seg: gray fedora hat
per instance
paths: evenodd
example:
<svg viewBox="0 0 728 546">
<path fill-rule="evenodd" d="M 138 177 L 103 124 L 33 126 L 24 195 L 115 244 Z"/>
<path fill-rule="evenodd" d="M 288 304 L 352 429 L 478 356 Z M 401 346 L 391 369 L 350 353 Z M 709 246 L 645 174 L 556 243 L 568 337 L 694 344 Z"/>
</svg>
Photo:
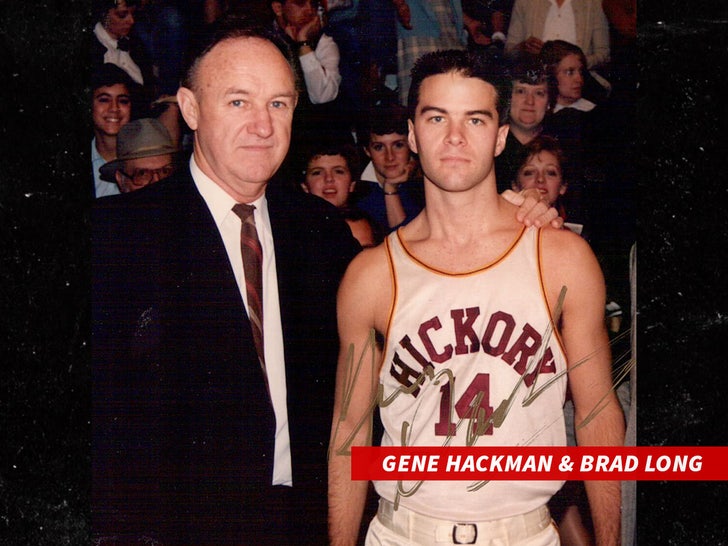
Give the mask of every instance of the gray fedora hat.
<svg viewBox="0 0 728 546">
<path fill-rule="evenodd" d="M 176 153 L 178 150 L 174 145 L 168 131 L 161 122 L 153 118 L 141 118 L 128 123 L 121 128 L 117 136 L 117 158 L 101 166 L 99 170 L 102 179 L 111 182 L 115 182 L 115 172 L 121 168 L 125 160 L 136 159 L 159 155 Z"/>
</svg>

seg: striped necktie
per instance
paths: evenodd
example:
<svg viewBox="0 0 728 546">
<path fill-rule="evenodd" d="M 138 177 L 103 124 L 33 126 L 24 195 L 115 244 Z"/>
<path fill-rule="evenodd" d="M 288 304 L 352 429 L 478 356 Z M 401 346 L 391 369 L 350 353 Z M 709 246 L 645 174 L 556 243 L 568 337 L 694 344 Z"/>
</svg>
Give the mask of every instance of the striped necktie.
<svg viewBox="0 0 728 546">
<path fill-rule="evenodd" d="M 258 236 L 253 213 L 256 206 L 240 203 L 234 206 L 232 210 L 239 216 L 242 222 L 241 231 L 241 247 L 248 307 L 248 314 L 251 324 L 256 349 L 267 386 L 267 377 L 264 352 L 263 334 L 262 273 L 262 248 Z"/>
</svg>

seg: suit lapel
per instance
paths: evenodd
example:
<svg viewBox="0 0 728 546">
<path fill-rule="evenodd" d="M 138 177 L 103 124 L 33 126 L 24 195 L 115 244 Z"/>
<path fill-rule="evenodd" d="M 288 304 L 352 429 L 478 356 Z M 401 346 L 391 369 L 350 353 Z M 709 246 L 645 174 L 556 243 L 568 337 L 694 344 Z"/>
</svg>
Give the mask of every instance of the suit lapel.
<svg viewBox="0 0 728 546">
<path fill-rule="evenodd" d="M 232 339 L 222 341 L 229 349 L 240 355 L 247 354 L 254 343 L 250 324 L 224 244 L 211 213 L 196 187 L 188 170 L 185 171 L 166 199 L 167 217 L 171 225 L 166 231 L 173 235 L 167 243 L 169 255 L 168 289 L 191 310 L 196 306 L 210 306 L 207 310 L 199 309 L 199 313 L 208 313 L 226 317 L 232 323 L 225 326 L 225 332 L 209 332 L 214 336 L 232 335 Z"/>
</svg>

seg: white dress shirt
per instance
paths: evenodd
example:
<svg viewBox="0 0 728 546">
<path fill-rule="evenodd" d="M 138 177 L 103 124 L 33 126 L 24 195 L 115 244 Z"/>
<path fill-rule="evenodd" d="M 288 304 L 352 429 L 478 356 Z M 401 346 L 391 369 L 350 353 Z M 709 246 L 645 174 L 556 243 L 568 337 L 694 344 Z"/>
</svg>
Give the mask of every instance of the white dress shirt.
<svg viewBox="0 0 728 546">
<path fill-rule="evenodd" d="M 372 161 L 370 161 L 360 176 L 360 181 L 366 181 L 375 182 L 381 186 L 383 186 L 379 182 L 376 176 L 376 171 Z"/>
<path fill-rule="evenodd" d="M 339 68 L 340 54 L 338 46 L 330 36 L 322 34 L 314 51 L 310 52 L 299 57 L 309 99 L 314 104 L 320 104 L 332 101 L 338 96 L 341 79 Z"/>
<path fill-rule="evenodd" d="M 546 19 L 542 39 L 545 42 L 551 40 L 563 40 L 573 44 L 577 44 L 576 29 L 576 24 L 574 12 L 571 0 L 565 0 L 561 7 L 558 6 L 555 0 L 550 0 L 550 7 Z"/>
<path fill-rule="evenodd" d="M 111 63 L 116 65 L 123 69 L 136 83 L 143 85 L 144 83 L 141 70 L 131 57 L 128 51 L 118 50 L 118 40 L 114 39 L 106 30 L 100 22 L 97 22 L 93 31 L 100 43 L 107 48 L 104 58 L 104 63 Z"/>
<path fill-rule="evenodd" d="M 91 151 L 92 167 L 94 178 L 94 193 L 96 198 L 102 197 L 110 195 L 115 195 L 120 193 L 118 186 L 115 182 L 108 182 L 100 178 L 100 167 L 108 162 L 102 157 L 97 148 L 96 143 L 96 138 L 94 137 L 91 144 Z"/>
<path fill-rule="evenodd" d="M 267 206 L 267 201 L 265 195 L 250 204 L 255 206 L 254 218 L 263 253 L 263 321 L 265 361 L 270 392 L 276 420 L 275 452 L 272 485 L 292 485 L 292 473 L 287 411 L 284 349 L 277 280 L 273 236 Z M 216 183 L 201 171 L 192 154 L 190 161 L 190 170 L 196 186 L 212 215 L 222 238 L 242 299 L 247 311 L 247 297 L 240 243 L 241 219 L 231 210 L 237 202 Z"/>
</svg>

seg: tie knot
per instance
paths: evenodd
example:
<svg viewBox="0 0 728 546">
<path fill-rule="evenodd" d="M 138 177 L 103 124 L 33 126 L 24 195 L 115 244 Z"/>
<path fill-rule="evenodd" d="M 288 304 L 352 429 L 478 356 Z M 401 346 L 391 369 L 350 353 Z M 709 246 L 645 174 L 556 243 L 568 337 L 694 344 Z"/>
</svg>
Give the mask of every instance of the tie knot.
<svg viewBox="0 0 728 546">
<path fill-rule="evenodd" d="M 252 216 L 256 206 L 243 203 L 238 203 L 232 209 L 235 214 L 238 215 L 243 222 L 247 219 Z"/>
</svg>

